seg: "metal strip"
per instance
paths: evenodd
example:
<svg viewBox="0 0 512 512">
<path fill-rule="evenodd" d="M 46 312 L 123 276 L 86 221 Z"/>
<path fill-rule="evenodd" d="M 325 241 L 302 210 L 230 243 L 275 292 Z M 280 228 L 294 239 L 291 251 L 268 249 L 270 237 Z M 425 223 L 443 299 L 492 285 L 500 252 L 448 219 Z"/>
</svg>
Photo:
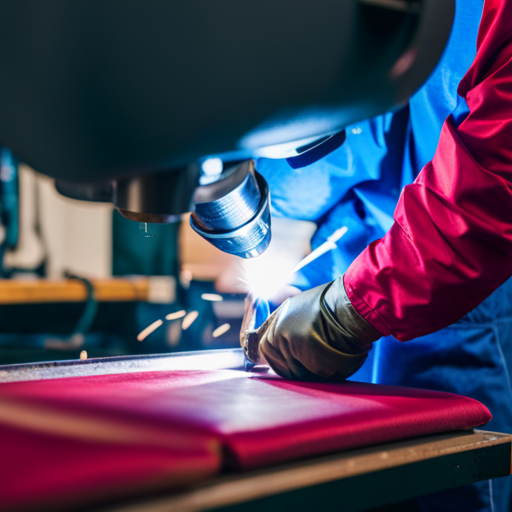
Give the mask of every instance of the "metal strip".
<svg viewBox="0 0 512 512">
<path fill-rule="evenodd" d="M 203 370 L 244 369 L 244 357 L 242 349 L 220 349 L 194 352 L 183 352 L 171 354 L 161 354 L 142 356 L 127 356 L 79 360 L 73 360 L 12 365 L 0 365 L 0 382 L 12 382 L 97 375 L 152 371 L 175 370 Z"/>
</svg>

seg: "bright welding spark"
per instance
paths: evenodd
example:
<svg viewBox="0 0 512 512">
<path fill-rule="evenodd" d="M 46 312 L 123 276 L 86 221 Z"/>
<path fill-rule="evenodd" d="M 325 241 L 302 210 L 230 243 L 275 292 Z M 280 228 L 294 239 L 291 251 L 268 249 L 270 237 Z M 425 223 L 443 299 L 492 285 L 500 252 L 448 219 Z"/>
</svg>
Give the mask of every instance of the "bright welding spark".
<svg viewBox="0 0 512 512">
<path fill-rule="evenodd" d="M 219 301 L 223 301 L 223 296 L 218 294 L 210 293 L 203 293 L 201 296 L 202 299 L 206 301 L 213 301 L 211 302 Z"/>
<path fill-rule="evenodd" d="M 137 341 L 142 341 L 150 334 L 163 324 L 163 321 L 160 319 L 151 324 L 142 331 L 141 331 L 137 337 Z"/>
<path fill-rule="evenodd" d="M 257 258 L 245 260 L 243 265 L 244 277 L 242 281 L 247 282 L 250 290 L 255 296 L 267 299 L 271 299 L 286 283 L 295 262 L 293 256 L 285 253 L 265 253 Z"/>
<path fill-rule="evenodd" d="M 179 310 L 181 311 L 174 312 L 167 315 L 165 317 L 166 320 L 174 320 L 182 318 L 186 315 L 186 311 L 184 310 Z"/>
<path fill-rule="evenodd" d="M 343 227 L 337 230 L 322 244 L 308 255 L 293 269 L 292 274 L 296 272 L 329 251 L 336 248 L 336 242 L 344 236 L 348 230 L 347 226 L 343 226 Z"/>
<path fill-rule="evenodd" d="M 187 330 L 193 323 L 197 318 L 199 314 L 198 311 L 190 311 L 184 318 L 182 322 L 182 328 L 183 330 Z"/>
<path fill-rule="evenodd" d="M 219 337 L 229 331 L 231 327 L 229 323 L 224 323 L 226 324 L 223 324 L 214 330 L 212 334 L 213 338 L 215 338 Z"/>
</svg>

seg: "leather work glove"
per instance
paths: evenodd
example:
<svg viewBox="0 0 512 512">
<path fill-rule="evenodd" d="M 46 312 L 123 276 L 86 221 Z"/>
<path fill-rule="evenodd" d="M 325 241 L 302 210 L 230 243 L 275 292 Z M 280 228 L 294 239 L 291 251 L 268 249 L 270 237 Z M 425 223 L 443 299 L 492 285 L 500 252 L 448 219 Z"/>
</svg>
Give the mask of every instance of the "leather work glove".
<svg viewBox="0 0 512 512">
<path fill-rule="evenodd" d="M 362 318 L 355 310 L 349 301 L 341 277 L 332 282 L 299 294 L 286 300 L 261 326 L 252 338 L 253 347 L 248 353 L 255 363 L 268 363 L 276 373 L 285 378 L 296 380 L 322 380 L 339 381 L 344 380 L 358 370 L 366 359 L 373 342 L 381 337 L 381 333 Z"/>
</svg>

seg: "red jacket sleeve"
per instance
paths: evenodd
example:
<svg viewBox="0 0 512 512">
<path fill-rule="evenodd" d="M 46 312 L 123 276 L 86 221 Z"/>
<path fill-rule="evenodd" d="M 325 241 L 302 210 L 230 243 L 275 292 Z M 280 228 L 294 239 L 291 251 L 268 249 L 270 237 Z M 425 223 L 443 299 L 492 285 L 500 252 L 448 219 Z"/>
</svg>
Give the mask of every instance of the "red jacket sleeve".
<svg viewBox="0 0 512 512">
<path fill-rule="evenodd" d="M 423 169 L 414 183 L 404 188 L 394 215 L 395 222 L 385 237 L 372 243 L 353 263 L 344 276 L 345 287 L 354 307 L 364 318 L 385 335 L 391 334 L 403 341 L 436 331 L 453 323 L 475 307 L 512 275 L 512 0 L 485 0 L 483 15 L 479 30 L 475 61 L 459 85 L 458 92 L 466 100 L 470 113 L 458 128 L 450 116 L 445 122 L 434 158 Z"/>
</svg>

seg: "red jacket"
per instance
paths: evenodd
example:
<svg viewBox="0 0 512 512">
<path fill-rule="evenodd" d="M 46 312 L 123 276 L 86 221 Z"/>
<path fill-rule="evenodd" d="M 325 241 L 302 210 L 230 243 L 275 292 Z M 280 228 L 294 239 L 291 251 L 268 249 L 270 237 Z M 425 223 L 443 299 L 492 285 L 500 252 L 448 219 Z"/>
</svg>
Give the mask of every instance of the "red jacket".
<svg viewBox="0 0 512 512">
<path fill-rule="evenodd" d="M 436 331 L 453 323 L 474 308 L 512 275 L 512 0 L 485 0 L 478 36 L 476 59 L 459 85 L 458 92 L 467 102 L 470 114 L 457 128 L 451 116 L 445 121 L 434 159 L 425 166 L 413 184 L 405 186 L 394 214 L 394 224 L 383 238 L 372 243 L 353 263 L 345 274 L 344 281 L 349 298 L 359 314 L 385 335 L 391 334 L 402 341 Z"/>
</svg>

